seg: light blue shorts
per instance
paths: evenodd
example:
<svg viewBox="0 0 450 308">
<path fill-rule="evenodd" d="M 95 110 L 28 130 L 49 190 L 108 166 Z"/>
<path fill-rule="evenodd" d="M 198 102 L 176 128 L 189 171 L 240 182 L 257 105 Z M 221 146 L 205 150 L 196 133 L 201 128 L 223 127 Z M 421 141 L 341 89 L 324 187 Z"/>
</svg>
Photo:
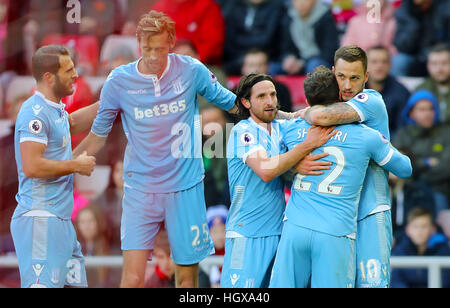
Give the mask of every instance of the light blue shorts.
<svg viewBox="0 0 450 308">
<path fill-rule="evenodd" d="M 84 258 L 81 251 L 81 246 L 76 237 L 76 233 L 71 220 L 65 220 L 55 217 L 38 217 L 20 216 L 12 219 L 11 224 L 11 231 L 18 259 L 19 268 L 22 288 L 37 287 L 60 288 L 65 286 L 82 287 L 87 287 L 86 273 L 85 268 Z"/>
<path fill-rule="evenodd" d="M 390 284 L 390 260 L 392 244 L 392 230 L 391 211 L 389 210 L 370 215 L 359 221 L 357 227 L 356 252 L 356 288 L 387 288 Z"/>
<path fill-rule="evenodd" d="M 165 223 L 171 249 L 172 260 L 179 265 L 191 265 L 199 262 L 214 252 L 214 244 L 209 234 L 209 230 L 206 218 L 206 207 L 204 197 L 204 190 L 203 181 L 191 188 L 183 191 L 171 193 L 144 193 L 128 187 L 124 188 L 123 209 L 121 227 L 121 242 L 122 250 L 153 250 L 155 237 L 161 227 Z"/>
<path fill-rule="evenodd" d="M 273 269 L 272 277 L 270 283 L 270 288 L 304 288 L 308 286 L 308 282 L 311 281 L 311 287 L 316 288 L 348 288 L 354 286 L 355 266 L 354 240 L 345 236 L 339 237 L 316 231 L 298 226 L 291 223 L 287 220 L 284 224 L 279 246 Z"/>
<path fill-rule="evenodd" d="M 222 288 L 268 288 L 273 264 L 280 237 L 280 235 L 257 238 L 235 237 L 237 238 L 227 238 L 225 244 L 225 250 L 224 263 L 222 268 L 221 283 Z"/>
</svg>

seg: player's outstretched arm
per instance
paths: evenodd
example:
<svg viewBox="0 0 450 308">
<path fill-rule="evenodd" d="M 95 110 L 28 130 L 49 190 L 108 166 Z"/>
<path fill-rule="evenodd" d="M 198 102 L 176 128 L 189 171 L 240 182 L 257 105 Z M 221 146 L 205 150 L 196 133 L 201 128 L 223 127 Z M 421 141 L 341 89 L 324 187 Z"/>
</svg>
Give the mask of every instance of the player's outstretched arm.
<svg viewBox="0 0 450 308">
<path fill-rule="evenodd" d="M 95 166 L 95 157 L 91 156 L 87 156 L 85 152 L 74 160 L 58 161 L 50 160 L 43 157 L 46 148 L 46 144 L 30 141 L 20 143 L 20 148 L 23 170 L 26 176 L 30 178 L 52 178 L 64 176 L 73 173 L 78 173 L 89 176 L 92 172 Z"/>
<path fill-rule="evenodd" d="M 400 178 L 409 178 L 412 174 L 412 165 L 409 157 L 405 155 L 400 153 L 397 149 L 391 146 L 391 150 L 385 160 L 378 163 L 382 168 L 392 173 L 396 176 Z"/>
<path fill-rule="evenodd" d="M 69 115 L 69 119 L 70 129 L 71 135 L 73 135 L 86 131 L 90 129 L 99 109 L 99 102 L 95 103 L 80 109 L 73 112 Z"/>
<path fill-rule="evenodd" d="M 307 138 L 302 142 L 289 151 L 283 154 L 277 156 L 269 157 L 264 149 L 260 150 L 249 155 L 246 160 L 246 163 L 263 181 L 268 182 L 290 169 L 313 150 L 327 142 L 337 131 L 334 130 L 335 127 L 327 127 L 329 128 L 313 126 L 308 129 Z"/>
<path fill-rule="evenodd" d="M 74 149 L 73 153 L 73 157 L 76 158 L 84 152 L 87 152 L 88 155 L 94 155 L 105 145 L 106 141 L 106 137 L 102 137 L 90 132 L 87 137 L 85 137 L 81 143 Z"/>
<path fill-rule="evenodd" d="M 351 106 L 345 103 L 337 102 L 332 104 L 324 106 L 325 105 L 316 105 L 309 108 L 304 112 L 304 118 L 308 123 L 312 125 L 329 126 L 335 125 L 352 123 L 361 121 L 360 117 L 356 110 Z"/>
</svg>

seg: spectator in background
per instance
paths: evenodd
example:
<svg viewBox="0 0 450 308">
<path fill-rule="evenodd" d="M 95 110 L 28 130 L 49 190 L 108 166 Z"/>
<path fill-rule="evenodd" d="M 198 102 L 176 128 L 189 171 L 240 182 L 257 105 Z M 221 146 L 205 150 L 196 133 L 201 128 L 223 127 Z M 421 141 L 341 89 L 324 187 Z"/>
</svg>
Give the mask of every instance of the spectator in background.
<svg viewBox="0 0 450 308">
<path fill-rule="evenodd" d="M 201 111 L 203 146 L 203 159 L 205 171 L 205 176 L 204 180 L 205 186 L 205 201 L 207 207 L 217 204 L 230 204 L 230 199 L 228 185 L 228 176 L 227 163 L 225 155 L 226 151 L 226 125 L 229 119 L 226 113 L 221 109 L 212 104 L 206 107 Z"/>
<path fill-rule="evenodd" d="M 377 4 L 380 8 L 379 17 L 371 13 L 378 7 L 374 7 L 369 0 L 365 0 L 356 7 L 357 15 L 349 20 L 345 33 L 341 40 L 341 46 L 350 45 L 356 45 L 367 51 L 369 48 L 377 46 L 383 46 L 387 48 L 392 57 L 397 52 L 393 42 L 396 26 L 394 15 L 395 9 L 392 3 L 387 0 L 378 0 Z"/>
<path fill-rule="evenodd" d="M 5 46 L 7 34 L 7 20 L 8 4 L 9 0 L 0 0 L 0 64 L 0 72 L 2 71 L 2 67 L 5 60 Z"/>
<path fill-rule="evenodd" d="M 269 74 L 269 59 L 268 54 L 264 51 L 260 49 L 251 49 L 245 54 L 241 71 L 241 74 L 244 76 L 253 73 Z M 277 94 L 278 101 L 280 105 L 280 110 L 288 112 L 292 112 L 292 102 L 290 92 L 288 88 L 282 83 L 275 81 L 274 83 Z"/>
<path fill-rule="evenodd" d="M 7 112 L 8 118 L 11 122 L 11 126 L 9 134 L 0 138 L 0 251 L 14 251 L 14 247 L 10 231 L 10 224 L 11 218 L 17 204 L 15 197 L 17 193 L 19 184 L 18 179 L 17 168 L 15 162 L 14 137 L 14 131 L 16 119 L 23 102 L 27 100 L 31 95 L 28 93 L 24 93 L 15 98 L 8 108 Z"/>
<path fill-rule="evenodd" d="M 436 206 L 436 216 L 440 211 L 448 208 L 448 202 L 450 195 L 450 153 L 450 125 L 439 122 L 439 108 L 438 103 L 434 95 L 430 92 L 426 90 L 420 90 L 412 94 L 402 113 L 404 119 L 408 126 L 399 129 L 393 140 L 393 144 L 401 151 L 410 157 L 413 167 L 413 176 L 414 180 L 421 180 L 429 184 L 434 191 L 434 199 Z"/>
<path fill-rule="evenodd" d="M 403 0 L 401 6 L 396 10 L 395 15 L 397 28 L 394 38 L 394 44 L 399 53 L 393 58 L 392 73 L 395 76 L 426 76 L 426 59 L 429 49 L 434 45 L 440 42 L 450 43 L 450 1 L 430 0 Z"/>
<path fill-rule="evenodd" d="M 280 71 L 281 55 L 280 40 L 282 40 L 283 28 L 283 23 L 287 17 L 286 8 L 283 1 L 275 0 L 227 0 L 222 5 L 222 11 L 225 19 L 226 29 L 223 63 L 223 67 L 228 75 L 240 75 L 244 56 L 247 51 L 254 48 L 258 48 L 266 51 L 269 56 L 269 70 L 271 75 L 277 75 Z"/>
<path fill-rule="evenodd" d="M 112 164 L 112 170 L 111 175 L 110 184 L 107 188 L 104 193 L 100 195 L 96 202 L 102 209 L 105 214 L 105 217 L 112 231 L 111 237 L 112 245 L 115 246 L 120 247 L 120 231 L 122 211 L 122 200 L 124 193 L 123 168 L 123 158 L 117 156 L 117 160 Z"/>
<path fill-rule="evenodd" d="M 145 283 L 146 288 L 175 288 L 175 264 L 171 258 L 171 251 L 167 231 L 162 227 L 155 238 L 153 253 L 156 263 L 153 273 L 150 274 Z M 209 280 L 206 273 L 199 267 L 199 288 L 210 288 Z"/>
<path fill-rule="evenodd" d="M 62 101 L 65 105 L 65 109 L 69 114 L 77 110 L 90 105 L 94 103 L 94 97 L 89 85 L 86 81 L 81 73 L 80 73 L 74 83 L 73 86 L 74 91 L 72 95 L 62 98 Z M 88 131 L 81 133 L 71 136 L 72 147 L 73 149 L 88 135 Z M 79 65 L 78 64 L 78 55 L 76 51 L 69 48 L 71 58 L 75 66 Z"/>
<path fill-rule="evenodd" d="M 177 39 L 172 51 L 174 53 L 189 56 L 196 59 L 200 59 L 196 47 L 191 40 L 187 39 Z M 215 65 L 207 64 L 208 69 L 213 73 L 217 80 L 222 86 L 227 87 L 227 76 L 220 66 Z M 199 109 L 200 113 L 205 107 L 209 107 L 210 103 L 203 97 L 197 94 Z"/>
<path fill-rule="evenodd" d="M 221 63 L 224 45 L 225 27 L 225 22 L 221 12 L 220 6 L 213 0 L 198 0 L 194 1 L 184 0 L 157 0 L 151 7 L 151 9 L 165 13 L 175 21 L 175 26 L 177 39 L 186 39 L 190 40 L 198 51 L 199 59 L 202 63 L 209 64 L 220 65 Z"/>
<path fill-rule="evenodd" d="M 98 38 L 100 46 L 101 46 L 108 35 L 113 34 L 120 34 L 124 23 L 124 19 L 119 2 L 119 0 L 79 0 L 81 5 L 81 23 L 65 23 L 66 28 L 65 31 L 68 34 L 94 35 Z M 65 14 L 62 16 L 66 16 L 66 12 Z"/>
<path fill-rule="evenodd" d="M 225 252 L 225 226 L 228 213 L 228 208 L 224 205 L 216 205 L 208 208 L 207 213 L 207 219 L 210 235 L 214 243 L 215 251 L 215 255 L 224 256 Z M 222 267 L 214 266 L 210 270 L 209 276 L 211 287 L 215 288 L 220 287 L 220 280 Z"/>
<path fill-rule="evenodd" d="M 333 62 L 334 56 L 334 52 L 339 48 L 339 41 L 337 27 L 333 16 L 328 5 L 319 0 L 291 0 L 292 5 L 288 12 L 290 19 L 288 24 L 285 28 L 286 34 L 281 43 L 283 46 L 283 56 L 282 69 L 288 74 L 305 74 L 313 71 L 316 66 L 323 65 L 330 68 Z"/>
<path fill-rule="evenodd" d="M 117 254 L 121 251 L 112 251 L 110 245 L 110 238 L 111 231 L 106 222 L 105 218 L 105 214 L 98 205 L 91 203 L 91 204 L 81 209 L 78 213 L 75 223 L 79 241 L 81 245 L 83 254 L 85 256 L 104 256 Z M 99 267 L 92 269 L 88 269 L 86 273 L 89 284 L 89 287 L 109 287 L 113 286 L 109 282 L 109 270 L 104 267 Z"/>
<path fill-rule="evenodd" d="M 102 63 L 97 75 L 106 77 L 110 74 L 112 70 L 122 65 L 126 65 L 137 60 L 133 51 L 130 46 L 123 44 L 118 48 L 114 48 L 108 55 L 106 62 Z"/>
<path fill-rule="evenodd" d="M 389 127 L 391 135 L 393 136 L 402 123 L 401 113 L 409 98 L 410 94 L 406 87 L 401 84 L 396 78 L 389 74 L 391 66 L 391 59 L 389 51 L 386 47 L 380 45 L 372 47 L 367 50 L 368 66 L 369 78 L 365 88 L 377 90 L 382 96 L 386 105 L 389 117 Z"/>
<path fill-rule="evenodd" d="M 448 240 L 444 235 L 436 233 L 436 227 L 433 220 L 432 215 L 428 210 L 420 207 L 415 207 L 408 213 L 408 223 L 406 229 L 406 235 L 393 249 L 392 256 L 450 256 L 450 250 Z M 391 288 L 424 288 L 428 287 L 428 270 L 420 268 L 416 269 L 393 269 L 391 277 Z M 442 287 L 446 288 L 450 288 L 450 270 L 443 270 L 442 281 Z"/>
<path fill-rule="evenodd" d="M 25 56 L 24 58 L 27 65 L 28 74 L 31 74 L 31 57 L 40 46 L 45 36 L 52 34 L 63 34 L 65 30 L 64 26 L 66 22 L 65 18 L 66 16 L 66 11 L 65 2 L 58 0 L 29 0 L 29 12 L 26 17 L 27 21 L 23 29 L 23 40 Z"/>
<path fill-rule="evenodd" d="M 121 34 L 128 36 L 136 36 L 136 27 L 139 20 L 143 14 L 148 12 L 150 8 L 156 0 L 148 0 L 144 1 L 140 0 L 127 0 L 127 8 L 125 14 L 125 22 L 122 28 Z"/>
<path fill-rule="evenodd" d="M 427 61 L 427 69 L 430 77 L 429 77 L 421 84 L 416 89 L 424 89 L 428 90 L 434 94 L 438 100 L 440 108 L 441 121 L 443 122 L 450 123 L 450 43 L 448 44 L 438 44 L 433 47 L 428 54 Z"/>
</svg>

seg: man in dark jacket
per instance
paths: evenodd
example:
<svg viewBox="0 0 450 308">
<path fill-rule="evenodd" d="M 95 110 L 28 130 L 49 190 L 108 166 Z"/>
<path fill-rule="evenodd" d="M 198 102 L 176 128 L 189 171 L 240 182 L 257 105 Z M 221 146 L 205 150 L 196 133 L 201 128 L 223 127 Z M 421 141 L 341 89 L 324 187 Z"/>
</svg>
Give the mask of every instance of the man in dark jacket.
<svg viewBox="0 0 450 308">
<path fill-rule="evenodd" d="M 281 41 L 283 53 L 283 58 L 282 67 L 285 73 L 292 74 L 304 74 L 313 71 L 316 66 L 323 65 L 329 68 L 333 62 L 334 57 L 334 53 L 339 46 L 338 32 L 334 18 L 328 5 L 321 1 L 313 0 L 291 0 L 292 6 L 288 9 L 288 14 L 290 18 L 284 27 L 285 31 Z"/>
<path fill-rule="evenodd" d="M 408 125 L 398 130 L 393 140 L 393 144 L 401 151 L 410 157 L 414 169 L 413 180 L 422 180 L 429 184 L 434 191 L 436 206 L 435 211 L 437 215 L 440 210 L 448 208 L 448 201 L 450 197 L 450 162 L 450 125 L 440 122 L 438 102 L 433 94 L 426 90 L 420 90 L 412 94 L 402 113 L 403 119 Z"/>
<path fill-rule="evenodd" d="M 450 249 L 447 238 L 440 233 L 436 233 L 436 229 L 432 219 L 432 215 L 428 210 L 421 207 L 415 207 L 409 213 L 405 236 L 394 248 L 392 252 L 392 256 L 450 256 Z M 407 269 L 401 268 L 392 270 L 391 283 L 391 288 L 426 288 L 428 285 L 428 270 L 423 268 L 411 269 Z M 450 270 L 443 270 L 442 275 L 442 287 L 446 288 L 450 287 Z"/>
<path fill-rule="evenodd" d="M 399 53 L 394 57 L 393 61 L 392 74 L 396 76 L 426 76 L 426 58 L 429 48 L 439 42 L 450 42 L 450 2 L 446 0 L 403 0 L 402 4 L 395 13 L 397 28 L 394 40 L 394 44 Z"/>
<path fill-rule="evenodd" d="M 247 51 L 253 48 L 259 48 L 265 50 L 269 55 L 271 65 L 279 66 L 280 56 L 280 43 L 282 31 L 282 23 L 286 18 L 286 10 L 284 1 L 272 0 L 228 0 L 222 3 L 222 11 L 226 24 L 226 30 L 224 52 L 223 67 L 228 75 L 240 75 L 244 56 Z M 273 76 L 277 71 L 270 71 Z"/>
<path fill-rule="evenodd" d="M 376 46 L 367 50 L 369 78 L 365 88 L 373 89 L 377 91 L 383 96 L 389 116 L 389 127 L 391 136 L 394 136 L 396 131 L 402 124 L 401 113 L 409 98 L 410 94 L 406 87 L 399 82 L 396 78 L 389 74 L 391 66 L 391 61 L 389 51 L 385 46 Z"/>
</svg>

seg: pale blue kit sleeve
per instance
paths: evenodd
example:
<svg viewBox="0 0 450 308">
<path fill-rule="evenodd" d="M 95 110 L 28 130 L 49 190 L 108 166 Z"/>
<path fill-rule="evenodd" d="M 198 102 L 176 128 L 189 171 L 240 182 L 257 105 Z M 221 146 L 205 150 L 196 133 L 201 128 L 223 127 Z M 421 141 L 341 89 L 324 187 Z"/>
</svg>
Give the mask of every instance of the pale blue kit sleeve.
<svg viewBox="0 0 450 308">
<path fill-rule="evenodd" d="M 408 156 L 401 154 L 397 149 L 393 147 L 387 139 L 379 132 L 374 130 L 369 130 L 367 136 L 367 141 L 369 144 L 371 154 L 374 161 L 384 169 L 388 171 L 401 178 L 406 178 L 411 176 L 412 172 L 412 167 L 411 162 Z"/>
<path fill-rule="evenodd" d="M 45 114 L 42 112 L 38 114 L 34 113 L 28 105 L 20 114 L 20 116 L 17 120 L 16 125 L 20 143 L 27 141 L 31 141 L 46 144 L 46 146 L 48 142 L 48 138 L 50 131 L 50 122 Z"/>
<path fill-rule="evenodd" d="M 119 100 L 120 96 L 117 89 L 115 83 L 116 79 L 115 81 L 114 70 L 107 79 L 104 84 L 101 92 L 99 109 L 96 117 L 91 128 L 91 132 L 98 136 L 103 137 L 107 137 L 112 128 L 115 119 L 120 110 L 120 105 Z"/>
<path fill-rule="evenodd" d="M 197 85 L 197 92 L 202 96 L 208 101 L 216 105 L 224 110 L 229 110 L 234 107 L 236 98 L 235 94 L 230 91 L 221 85 L 218 81 L 215 75 L 203 64 L 199 60 L 194 60 L 192 65 L 193 65 L 195 73 Z"/>
</svg>

